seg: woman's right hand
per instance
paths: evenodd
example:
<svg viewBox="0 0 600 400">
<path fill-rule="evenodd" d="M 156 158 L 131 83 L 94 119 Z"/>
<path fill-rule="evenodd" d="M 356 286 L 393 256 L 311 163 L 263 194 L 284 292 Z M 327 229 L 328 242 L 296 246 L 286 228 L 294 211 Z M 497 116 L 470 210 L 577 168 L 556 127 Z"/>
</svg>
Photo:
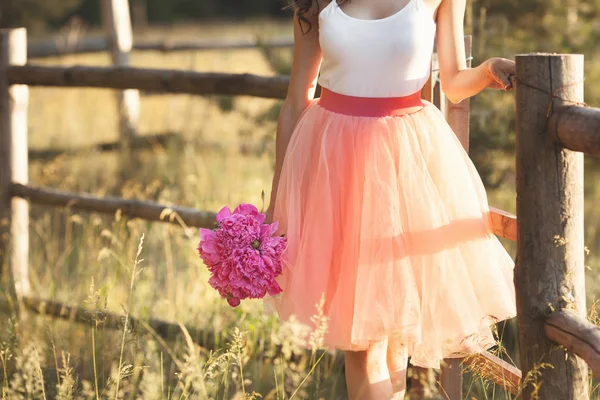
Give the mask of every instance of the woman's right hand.
<svg viewBox="0 0 600 400">
<path fill-rule="evenodd" d="M 516 69 L 515 62 L 511 60 L 503 58 L 493 58 L 486 60 L 483 64 L 487 70 L 487 74 L 491 82 L 489 86 L 490 87 L 495 89 L 507 91 L 513 89 L 513 78 L 516 74 Z"/>
</svg>

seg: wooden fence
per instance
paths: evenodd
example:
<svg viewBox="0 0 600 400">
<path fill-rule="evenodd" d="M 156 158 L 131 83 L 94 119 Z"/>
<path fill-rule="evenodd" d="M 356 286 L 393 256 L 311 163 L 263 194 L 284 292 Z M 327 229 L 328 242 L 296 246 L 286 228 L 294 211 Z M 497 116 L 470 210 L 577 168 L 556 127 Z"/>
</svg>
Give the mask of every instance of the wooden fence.
<svg viewBox="0 0 600 400">
<path fill-rule="evenodd" d="M 521 364 L 526 375 L 541 359 L 552 363 L 554 368 L 542 369 L 541 399 L 583 398 L 587 390 L 586 366 L 575 354 L 580 355 L 597 373 L 600 360 L 600 331 L 585 319 L 583 268 L 583 168 L 581 151 L 599 156 L 600 142 L 600 111 L 582 106 L 583 69 L 581 57 L 565 55 L 524 55 L 517 57 L 517 201 L 519 226 L 515 216 L 501 210 L 491 209 L 494 232 L 498 235 L 517 242 L 518 252 L 516 282 L 519 318 Z M 172 222 L 195 227 L 211 227 L 215 214 L 182 207 L 72 193 L 31 186 L 28 181 L 27 110 L 28 86 L 69 86 L 162 91 L 172 93 L 249 95 L 274 98 L 284 98 L 288 77 L 269 78 L 249 75 L 211 74 L 131 68 L 55 67 L 26 66 L 27 39 L 25 29 L 0 31 L 0 219 L 6 222 L 0 224 L 0 265 L 7 265 L 14 293 L 29 309 L 64 318 L 81 315 L 82 310 L 35 298 L 32 294 L 28 277 L 29 204 L 39 204 L 112 214 L 118 210 L 129 217 Z M 475 369 L 513 394 L 529 398 L 532 386 L 521 387 L 521 372 L 488 352 L 461 360 L 447 360 L 439 380 L 447 399 L 462 399 L 461 367 Z M 422 93 L 425 99 L 435 99 L 438 106 L 446 111 L 448 120 L 467 150 L 469 103 L 451 104 L 445 101 L 434 73 Z M 148 325 L 159 327 L 161 332 L 176 331 L 176 325 L 152 320 Z M 564 346 L 559 348 L 551 340 Z"/>
<path fill-rule="evenodd" d="M 233 50 L 249 49 L 265 47 L 270 48 L 291 48 L 293 45 L 293 39 L 287 36 L 268 40 L 252 39 L 241 40 L 239 39 L 222 39 L 195 41 L 169 41 L 162 40 L 134 42 L 131 49 L 135 51 L 181 52 L 190 51 Z M 48 40 L 29 42 L 27 52 L 28 58 L 45 58 L 76 54 L 91 54 L 95 53 L 106 52 L 110 50 L 110 40 L 104 37 L 88 37 L 77 40 L 73 43 L 69 43 L 61 40 Z"/>
<path fill-rule="evenodd" d="M 130 13 L 129 0 L 102 0 L 102 14 L 107 33 L 107 38 L 109 42 L 112 61 L 115 67 L 126 67 L 129 65 L 130 53 L 133 42 L 133 38 Z M 139 95 L 139 91 L 134 89 L 126 89 L 115 93 L 119 116 L 119 132 L 123 147 L 123 153 L 122 162 L 125 167 L 136 168 L 137 159 L 130 150 L 132 141 L 138 133 L 140 110 Z M 130 164 L 125 166 L 125 161 Z"/>
<path fill-rule="evenodd" d="M 105 37 L 78 38 L 80 25 L 75 24 L 76 29 L 70 29 L 62 40 L 32 42 L 28 44 L 27 53 L 30 58 L 52 57 L 61 55 L 103 52 L 109 51 L 115 69 L 96 69 L 95 74 L 90 71 L 69 71 L 66 76 L 39 76 L 45 83 L 39 82 L 34 84 L 69 86 L 106 87 L 105 82 L 114 82 L 120 89 L 123 84 L 118 82 L 116 75 L 128 80 L 132 78 L 132 72 L 143 80 L 152 74 L 152 70 L 128 70 L 124 73 L 122 68 L 129 65 L 130 54 L 131 50 L 168 52 L 177 51 L 220 50 L 229 49 L 290 47 L 294 44 L 292 38 L 286 37 L 265 42 L 258 39 L 241 41 L 233 40 L 214 39 L 209 42 L 179 42 L 161 41 L 134 43 L 129 0 L 100 0 Z M 122 163 L 134 170 L 139 162 L 137 155 L 132 149 L 136 143 L 139 127 L 140 105 L 140 93 L 138 89 L 125 89 L 115 92 L 119 122 L 119 131 Z M 208 94 L 212 91 L 225 94 L 238 94 L 235 85 L 252 85 L 252 77 L 239 77 L 238 82 L 221 82 L 224 77 L 219 74 L 211 74 L 204 76 L 189 76 L 189 72 L 183 76 L 174 71 L 170 71 L 165 78 L 165 90 L 149 88 L 156 93 L 188 93 L 180 86 L 197 83 L 197 94 Z M 82 82 L 78 72 L 82 72 L 86 77 L 101 81 L 95 85 L 88 81 Z M 71 83 L 67 83 L 71 73 L 75 77 Z M 261 94 L 248 92 L 249 94 L 261 96 Z M 144 85 L 134 84 L 135 88 Z M 259 82 L 259 87 L 263 86 L 263 82 Z M 25 76 L 31 75 L 25 71 Z M 251 78 L 246 83 L 245 78 Z M 112 77 L 107 80 L 107 75 Z"/>
<path fill-rule="evenodd" d="M 600 355 L 599 329 L 586 320 L 584 269 L 583 178 L 584 171 L 583 154 L 599 155 L 600 143 L 600 131 L 596 129 L 600 121 L 600 110 L 586 107 L 583 102 L 583 88 L 584 74 L 582 55 L 559 55 L 537 54 L 517 56 L 517 85 L 516 108 L 517 132 L 516 154 L 517 176 L 517 213 L 519 220 L 517 243 L 516 287 L 521 367 L 526 374 L 541 363 L 551 364 L 553 368 L 542 368 L 539 389 L 530 384 L 524 387 L 523 397 L 529 399 L 536 390 L 540 399 L 589 399 L 587 363 L 596 371 Z"/>
<path fill-rule="evenodd" d="M 268 98 L 285 98 L 289 78 L 284 76 L 276 77 L 265 77 L 247 74 L 208 73 L 179 70 L 163 70 L 129 67 L 90 67 L 86 66 L 58 67 L 37 66 L 33 65 L 21 66 L 14 65 L 8 67 L 6 72 L 9 84 L 20 84 L 32 86 L 65 87 L 86 87 L 124 89 L 133 87 L 150 92 L 165 93 L 180 93 L 200 95 L 247 95 Z"/>
</svg>

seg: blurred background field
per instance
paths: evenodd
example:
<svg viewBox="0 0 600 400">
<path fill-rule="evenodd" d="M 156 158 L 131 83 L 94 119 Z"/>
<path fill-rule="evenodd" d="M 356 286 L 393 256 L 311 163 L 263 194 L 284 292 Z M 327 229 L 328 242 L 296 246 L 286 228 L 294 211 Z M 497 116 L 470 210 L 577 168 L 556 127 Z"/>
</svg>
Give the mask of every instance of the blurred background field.
<svg viewBox="0 0 600 400">
<path fill-rule="evenodd" d="M 0 376 L 3 398 L 252 398 L 253 390 L 270 399 L 299 398 L 316 399 L 345 398 L 344 379 L 339 358 L 312 359 L 298 353 L 297 340 L 302 328 L 293 324 L 282 325 L 255 300 L 233 310 L 206 284 L 208 274 L 197 255 L 198 232 L 177 226 L 32 205 L 30 270 L 33 292 L 45 299 L 144 318 L 156 318 L 198 328 L 215 336 L 222 353 L 220 358 L 187 341 L 183 332 L 165 343 L 145 329 L 110 331 L 100 321 L 94 328 L 28 314 L 20 321 L 13 317 L 14 309 L 6 295 L 0 301 Z M 122 173 L 117 153 L 86 152 L 30 163 L 30 183 L 70 191 L 143 199 L 213 211 L 245 201 L 263 207 L 262 191 L 268 200 L 274 161 L 274 137 L 279 101 L 247 97 L 141 94 L 140 136 L 172 131 L 182 138 L 140 153 L 142 168 Z M 475 65 L 490 56 L 507 56 L 531 51 L 582 52 L 586 55 L 586 101 L 593 106 L 599 106 L 600 66 L 594 42 L 599 32 L 594 19 L 599 5 L 575 1 L 568 5 L 578 12 L 577 25 L 568 25 L 568 10 L 562 2 L 513 2 L 479 0 L 470 3 L 466 30 L 474 36 Z M 30 88 L 29 143 L 31 149 L 71 149 L 118 139 L 117 108 L 113 91 L 98 89 Z M 489 190 L 490 204 L 515 213 L 514 170 L 514 118 L 512 94 L 488 91 L 472 99 L 471 154 Z M 242 8 L 253 9 L 243 1 L 234 13 L 234 2 L 212 6 L 213 17 L 187 22 L 176 11 L 169 22 L 159 19 L 160 0 L 148 1 L 147 15 L 158 24 L 134 29 L 134 39 L 270 38 L 291 35 L 290 12 L 278 12 L 283 4 L 267 7 L 253 19 L 243 18 Z M 131 59 L 132 66 L 271 75 L 289 72 L 291 50 L 250 49 L 178 52 L 133 52 Z M 101 33 L 90 1 L 70 0 L 62 15 L 44 19 L 45 6 L 30 2 L 42 10 L 6 9 L 0 20 L 6 26 L 21 21 L 31 27 L 30 39 L 62 36 L 74 15 L 90 24 L 85 34 Z M 588 159 L 586 163 L 586 227 L 588 304 L 592 304 L 600 290 L 600 178 L 600 162 Z M 36 64 L 108 66 L 111 61 L 108 53 L 31 60 Z M 511 397 L 475 376 L 465 381 L 466 398 L 507 399 Z M 133 263 L 144 235 L 139 264 Z M 508 343 L 509 355 L 516 360 L 514 348 Z M 506 243 L 513 255 L 515 247 Z M 568 26 L 563 32 L 555 27 Z"/>
</svg>

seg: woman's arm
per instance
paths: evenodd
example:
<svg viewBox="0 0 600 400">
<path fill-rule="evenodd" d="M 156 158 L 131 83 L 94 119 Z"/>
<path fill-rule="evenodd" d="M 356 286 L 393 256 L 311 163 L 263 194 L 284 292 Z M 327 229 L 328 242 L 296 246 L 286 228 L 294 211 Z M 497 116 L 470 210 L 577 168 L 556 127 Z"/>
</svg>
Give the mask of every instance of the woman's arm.
<svg viewBox="0 0 600 400">
<path fill-rule="evenodd" d="M 284 157 L 289 141 L 299 117 L 309 104 L 314 95 L 318 73 L 322 56 L 318 38 L 318 8 L 315 3 L 313 8 L 304 15 L 311 25 L 307 33 L 303 34 L 302 29 L 306 32 L 308 28 L 306 23 L 299 24 L 298 18 L 294 17 L 294 50 L 292 67 L 287 95 L 284 101 L 279 115 L 276 134 L 276 145 L 275 168 L 273 179 L 269 206 L 267 210 L 267 220 L 271 221 L 274 208 L 279 180 Z"/>
<path fill-rule="evenodd" d="M 466 0 L 442 0 L 437 13 L 437 47 L 440 70 L 440 76 L 442 88 L 448 99 L 454 103 L 458 103 L 463 99 L 473 96 L 488 87 L 507 90 L 513 88 L 509 77 L 515 74 L 515 66 L 513 61 L 502 58 L 491 58 L 474 68 L 467 68 L 464 44 L 464 32 L 463 28 Z"/>
</svg>

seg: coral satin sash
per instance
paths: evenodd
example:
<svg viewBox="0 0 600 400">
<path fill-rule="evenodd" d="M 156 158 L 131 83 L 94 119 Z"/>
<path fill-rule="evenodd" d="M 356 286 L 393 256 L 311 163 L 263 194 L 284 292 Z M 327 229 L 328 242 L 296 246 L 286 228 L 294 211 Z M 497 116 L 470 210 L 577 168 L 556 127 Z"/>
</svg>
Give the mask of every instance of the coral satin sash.
<svg viewBox="0 0 600 400">
<path fill-rule="evenodd" d="M 415 93 L 404 97 L 388 97 L 384 98 L 366 97 L 358 97 L 345 95 L 334 92 L 322 87 L 322 92 L 318 102 L 319 105 L 330 111 L 342 114 L 354 116 L 373 117 L 381 117 L 407 114 L 406 109 L 417 107 L 422 108 L 424 104 L 421 98 L 421 91 Z"/>
</svg>

